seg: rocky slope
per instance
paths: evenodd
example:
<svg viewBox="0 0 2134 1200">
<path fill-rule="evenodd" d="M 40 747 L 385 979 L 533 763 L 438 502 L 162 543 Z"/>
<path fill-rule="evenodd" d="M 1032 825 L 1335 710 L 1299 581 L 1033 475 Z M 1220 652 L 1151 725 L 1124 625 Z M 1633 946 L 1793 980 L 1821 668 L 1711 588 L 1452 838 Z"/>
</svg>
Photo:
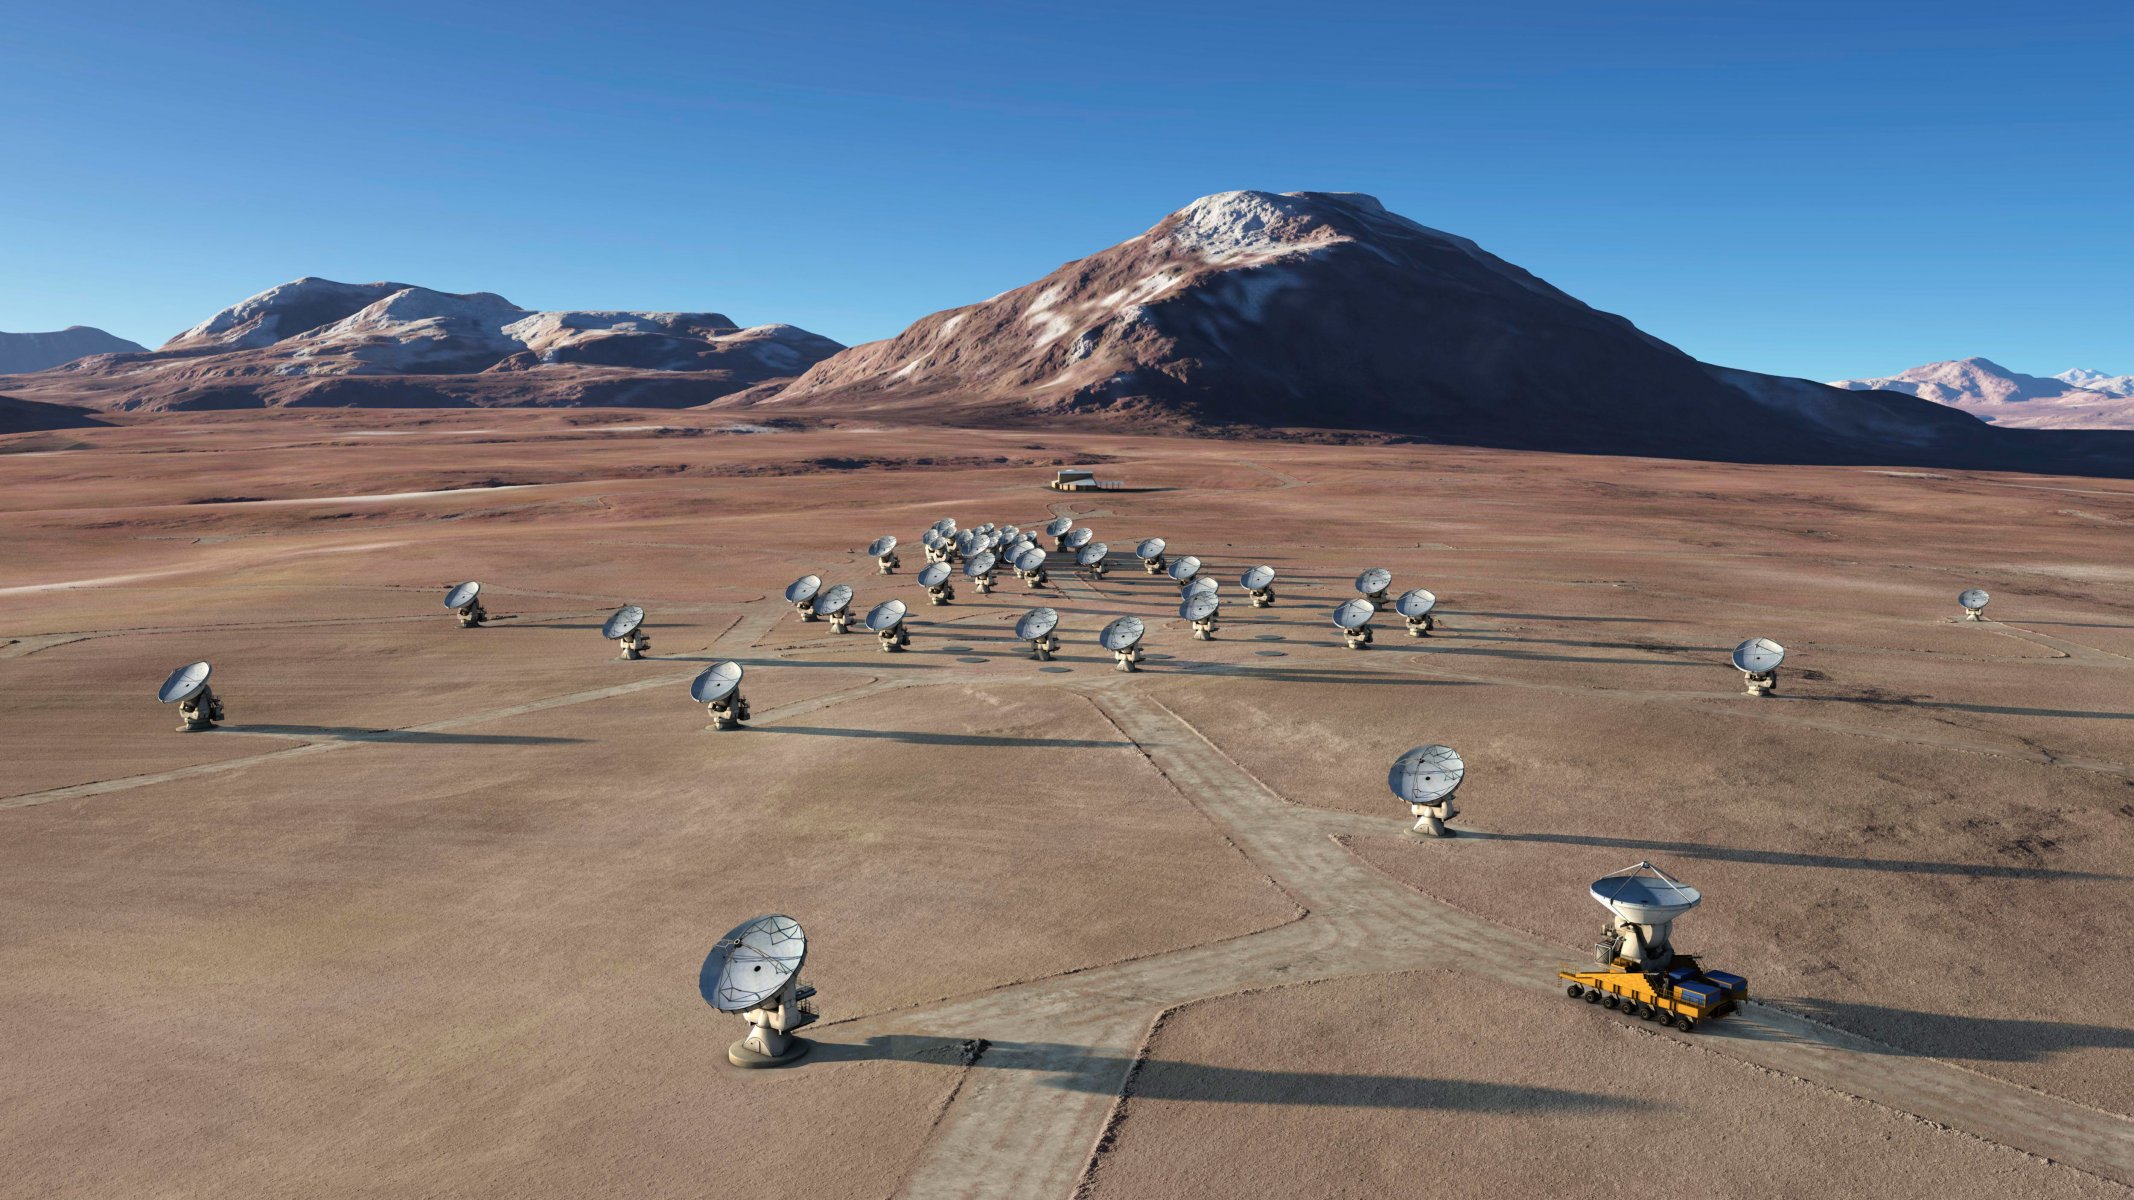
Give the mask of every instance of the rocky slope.
<svg viewBox="0 0 2134 1200">
<path fill-rule="evenodd" d="M 958 424 L 1087 422 L 1117 427 L 1308 428 L 1399 433 L 1472 444 L 1751 460 L 1997 461 L 2008 454 L 1976 420 L 1947 408 L 1889 392 L 1848 393 L 1819 384 L 1709 366 L 1456 236 L 1413 223 L 1359 194 L 1234 192 L 1204 197 L 1138 236 L 987 301 L 927 316 L 894 338 L 853 348 L 820 363 L 789 385 L 738 392 L 716 404 L 772 412 L 860 412 Z"/>
<path fill-rule="evenodd" d="M 14 333 L 0 332 L 0 375 L 42 371 L 93 354 L 143 351 L 144 347 L 96 328 L 84 326 L 71 326 L 59 331 Z"/>
<path fill-rule="evenodd" d="M 1831 387 L 1899 392 L 1970 413 L 1985 422 L 2008 427 L 2075 429 L 2134 429 L 2134 396 L 2077 385 L 2070 377 L 2085 373 L 2110 384 L 2119 382 L 2107 376 L 2071 371 L 2051 378 L 2018 373 L 1981 356 L 1927 364 L 1887 377 L 1834 381 Z"/>
<path fill-rule="evenodd" d="M 766 381 L 788 380 L 841 348 L 836 342 L 788 325 L 741 328 L 720 313 L 527 311 L 492 293 L 453 294 L 389 281 L 355 285 L 308 277 L 268 290 L 218 312 L 155 350 L 94 355 L 57 370 L 0 383 L 11 394 L 128 409 L 228 408 L 279 405 L 453 406 L 483 404 L 694 405 Z"/>
</svg>

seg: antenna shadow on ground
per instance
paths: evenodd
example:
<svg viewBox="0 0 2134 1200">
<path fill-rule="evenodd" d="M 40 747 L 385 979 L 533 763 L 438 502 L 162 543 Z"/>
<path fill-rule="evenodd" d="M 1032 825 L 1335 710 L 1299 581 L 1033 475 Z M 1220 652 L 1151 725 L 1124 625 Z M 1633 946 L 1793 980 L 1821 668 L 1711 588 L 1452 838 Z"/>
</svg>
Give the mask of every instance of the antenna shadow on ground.
<svg viewBox="0 0 2134 1200">
<path fill-rule="evenodd" d="M 224 733 L 292 737 L 349 742 L 370 742 L 415 745 L 543 745 L 579 743 L 584 739 L 552 736 L 483 734 L 302 725 L 248 725 L 241 727 L 225 727 Z"/>
<path fill-rule="evenodd" d="M 1023 747 L 1064 749 L 1133 748 L 1135 743 L 1128 741 L 965 734 L 953 734 L 925 731 L 879 730 L 833 727 L 781 726 L 764 725 L 755 727 L 755 732 L 887 740 L 920 745 L 945 745 L 1005 748 Z"/>
<path fill-rule="evenodd" d="M 1888 708 L 1914 708 L 1958 711 L 1992 715 L 2081 719 L 2134 720 L 2134 713 L 2105 710 L 2075 710 L 1948 702 L 1896 697 L 1862 696 L 1831 696 L 1825 697 L 1793 696 L 1785 698 L 1799 700 L 1823 700 L 1831 702 L 1870 705 Z"/>
<path fill-rule="evenodd" d="M 2134 1028 L 2032 1019 L 1980 1017 L 1925 1012 L 1817 998 L 1788 998 L 1773 1000 L 1782 1007 L 1823 1022 L 1874 1036 L 1890 1036 L 1875 1031 L 1887 1030 L 1914 1043 L 1914 1047 L 1901 1047 L 1873 1041 L 1862 1047 L 1870 1052 L 1898 1056 L 1971 1058 L 2003 1062 L 2037 1062 L 2066 1051 L 2090 1048 L 2134 1050 Z"/>
<path fill-rule="evenodd" d="M 2129 877 L 2114 874 L 2033 867 L 1838 856 L 1796 852 L 1746 849 L 1694 843 L 1553 833 L 1502 833 L 1462 830 L 1459 837 L 1626 849 L 1703 859 L 1779 866 L 1878 871 L 1889 873 L 2012 879 L 2121 882 Z"/>
</svg>

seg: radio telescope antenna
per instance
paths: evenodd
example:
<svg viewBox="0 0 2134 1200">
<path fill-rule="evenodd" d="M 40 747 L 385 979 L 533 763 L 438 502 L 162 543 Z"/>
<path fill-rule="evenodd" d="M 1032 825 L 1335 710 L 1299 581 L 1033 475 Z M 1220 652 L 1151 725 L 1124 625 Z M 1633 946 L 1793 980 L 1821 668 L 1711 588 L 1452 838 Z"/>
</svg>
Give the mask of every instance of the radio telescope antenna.
<svg viewBox="0 0 2134 1200">
<path fill-rule="evenodd" d="M 481 588 L 480 582 L 470 581 L 456 585 L 449 589 L 444 600 L 444 607 L 455 610 L 462 628 L 478 628 L 487 618 L 487 612 L 478 599 Z"/>
<path fill-rule="evenodd" d="M 1414 748 L 1400 756 L 1393 764 L 1388 777 L 1389 786 L 1395 795 L 1410 806 L 1411 812 L 1417 819 L 1414 831 L 1437 837 L 1453 836 L 1444 823 L 1458 813 L 1451 800 L 1464 779 L 1464 763 L 1460 755 L 1450 747 L 1434 744 Z"/>
<path fill-rule="evenodd" d="M 812 605 L 812 599 L 821 586 L 820 577 L 809 573 L 797 579 L 786 588 L 784 594 L 787 601 L 791 603 L 804 621 L 812 621 L 816 619 Z"/>
<path fill-rule="evenodd" d="M 1589 890 L 1591 896 L 1609 910 L 1613 918 L 1609 936 L 1618 943 L 1613 957 L 1625 958 L 1651 972 L 1665 969 L 1673 958 L 1670 936 L 1672 921 L 1701 903 L 1701 894 L 1650 863 L 1642 862 L 1595 880 Z"/>
<path fill-rule="evenodd" d="M 1417 588 L 1403 593 L 1394 604 L 1395 611 L 1406 619 L 1409 636 L 1417 638 L 1425 637 L 1436 627 L 1432 612 L 1438 602 L 1435 594 L 1427 589 Z"/>
<path fill-rule="evenodd" d="M 643 651 L 649 648 L 652 639 L 641 628 L 646 615 L 643 607 L 632 604 L 621 607 L 607 619 L 602 628 L 603 639 L 619 642 L 621 659 L 634 661 L 642 658 Z"/>
<path fill-rule="evenodd" d="M 1345 601 L 1333 610 L 1333 622 L 1343 632 L 1345 648 L 1360 650 L 1369 646 L 1373 639 L 1370 621 L 1376 611 L 1375 606 L 1367 597 Z"/>
<path fill-rule="evenodd" d="M 1102 580 L 1107 570 L 1105 561 L 1109 551 L 1108 544 L 1101 542 L 1092 542 L 1082 545 L 1076 552 L 1076 564 L 1085 569 L 1092 579 Z"/>
<path fill-rule="evenodd" d="M 1122 616 L 1107 624 L 1099 635 L 1100 644 L 1115 654 L 1115 671 L 1134 672 L 1144 656 L 1139 646 L 1145 631 L 1142 620 L 1132 616 Z"/>
<path fill-rule="evenodd" d="M 945 562 L 934 562 L 921 569 L 916 580 L 927 589 L 930 602 L 936 606 L 950 604 L 954 599 L 954 590 L 951 582 L 952 568 Z"/>
<path fill-rule="evenodd" d="M 1763 696 L 1775 690 L 1779 667 L 1785 655 L 1785 648 L 1769 638 L 1753 638 L 1740 643 L 1733 651 L 1731 657 L 1733 665 L 1743 673 L 1746 695 Z"/>
<path fill-rule="evenodd" d="M 1277 572 L 1271 566 L 1259 565 L 1250 568 L 1241 576 L 1240 585 L 1249 593 L 1252 606 L 1256 608 L 1270 607 L 1276 598 L 1273 587 Z"/>
<path fill-rule="evenodd" d="M 848 632 L 852 616 L 850 605 L 854 591 L 849 585 L 837 584 L 818 593 L 811 604 L 816 616 L 829 618 L 833 634 L 844 634 Z"/>
<path fill-rule="evenodd" d="M 982 595 L 989 595 L 995 584 L 993 571 L 999 559 L 991 550 L 980 550 L 964 559 L 963 566 L 963 573 L 973 580 L 976 590 Z"/>
<path fill-rule="evenodd" d="M 1050 661 L 1060 645 L 1055 632 L 1059 619 L 1056 610 L 1048 607 L 1039 607 L 1028 611 L 1018 620 L 1015 631 L 1017 637 L 1033 644 L 1033 658 L 1039 661 Z"/>
<path fill-rule="evenodd" d="M 1984 620 L 1984 613 L 1990 600 L 1990 594 L 1983 589 L 1971 588 L 1964 591 L 1958 596 L 1958 601 L 1965 614 L 1964 619 L 1974 621 Z"/>
<path fill-rule="evenodd" d="M 708 667 L 693 679 L 690 690 L 692 698 L 706 705 L 716 729 L 726 731 L 738 729 L 749 717 L 749 705 L 738 690 L 745 670 L 737 661 L 722 661 Z"/>
<path fill-rule="evenodd" d="M 176 729 L 180 732 L 195 732 L 211 730 L 225 718 L 224 704 L 208 685 L 212 667 L 207 661 L 197 661 L 181 667 L 172 672 L 157 692 L 159 703 L 177 703 L 181 723 Z"/>
<path fill-rule="evenodd" d="M 1060 539 L 1059 548 L 1064 551 L 1077 551 L 1093 541 L 1095 534 L 1093 528 L 1083 526 L 1071 530 Z"/>
<path fill-rule="evenodd" d="M 882 602 L 869 611 L 864 621 L 869 629 L 877 634 L 883 652 L 901 652 L 910 645 L 910 637 L 903 627 L 907 612 L 906 607 L 901 600 L 891 599 Z"/>
<path fill-rule="evenodd" d="M 1044 565 L 1048 556 L 1044 549 L 1034 546 L 1027 546 L 1012 561 L 1019 577 L 1030 590 L 1047 586 L 1048 578 Z"/>
<path fill-rule="evenodd" d="M 1179 608 L 1179 616 L 1192 624 L 1192 636 L 1197 640 L 1213 640 L 1216 631 L 1220 604 L 1219 595 L 1211 588 L 1190 588 L 1184 595 Z"/>
<path fill-rule="evenodd" d="M 942 536 L 953 536 L 957 531 L 957 522 L 952 518 L 945 517 L 936 521 L 931 527 L 933 531 Z"/>
<path fill-rule="evenodd" d="M 1044 528 L 1044 533 L 1055 539 L 1055 550 L 1064 551 L 1071 549 L 1066 540 L 1067 535 L 1074 525 L 1073 518 L 1062 516 L 1048 522 Z"/>
<path fill-rule="evenodd" d="M 1379 611 L 1385 611 L 1392 606 L 1386 594 L 1392 580 L 1391 571 L 1381 567 L 1366 569 L 1355 581 L 1355 589 Z"/>
<path fill-rule="evenodd" d="M 1183 589 L 1189 586 L 1198 575 L 1202 563 L 1196 556 L 1186 555 L 1171 562 L 1167 569 L 1168 576 Z"/>
<path fill-rule="evenodd" d="M 867 554 L 878 561 L 878 573 L 884 575 L 893 574 L 901 564 L 895 552 L 899 540 L 893 535 L 885 535 L 874 540 L 867 548 Z"/>
<path fill-rule="evenodd" d="M 751 1028 L 747 1036 L 729 1047 L 728 1060 L 736 1066 L 754 1068 L 786 1065 L 806 1055 L 810 1043 L 791 1035 L 819 1018 L 812 1000 L 816 990 L 798 979 L 806 959 L 807 941 L 800 925 L 790 917 L 773 914 L 747 921 L 719 939 L 707 957 L 700 972 L 700 992 L 718 1011 L 743 1015 Z"/>
<path fill-rule="evenodd" d="M 1164 553 L 1166 546 L 1165 540 L 1159 537 L 1153 537 L 1144 540 L 1137 545 L 1134 555 L 1142 561 L 1145 572 L 1150 575 L 1162 575 L 1166 568 Z"/>
</svg>

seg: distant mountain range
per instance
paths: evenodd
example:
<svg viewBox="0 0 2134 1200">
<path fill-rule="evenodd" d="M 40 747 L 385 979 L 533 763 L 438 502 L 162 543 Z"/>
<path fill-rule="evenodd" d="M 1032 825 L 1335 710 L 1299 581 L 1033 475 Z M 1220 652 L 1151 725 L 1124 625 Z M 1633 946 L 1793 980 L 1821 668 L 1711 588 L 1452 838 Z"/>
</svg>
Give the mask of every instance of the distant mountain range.
<svg viewBox="0 0 2134 1200">
<path fill-rule="evenodd" d="M 404 406 L 539 405 L 692 406 L 748 386 L 793 377 L 843 347 L 833 341 L 789 325 L 740 326 L 718 313 L 526 310 L 492 293 L 453 294 L 394 282 L 358 284 L 304 277 L 230 305 L 151 352 L 128 343 L 124 352 L 96 353 L 50 371 L 0 381 L 0 392 L 35 399 L 82 403 L 115 409 L 205 409 L 300 405 Z"/>
<path fill-rule="evenodd" d="M 27 373 L 46 370 L 92 354 L 143 351 L 144 347 L 96 328 L 84 326 L 71 326 L 58 331 L 14 333 L 0 332 L 0 375 Z"/>
<path fill-rule="evenodd" d="M 2134 376 L 2111 376 L 2078 367 L 2047 378 L 2018 373 L 1982 357 L 1923 364 L 1893 376 L 1835 381 L 1830 386 L 1856 390 L 1877 390 L 1904 393 L 1968 412 L 1982 420 L 2001 426 L 2037 428 L 2134 430 Z"/>
</svg>

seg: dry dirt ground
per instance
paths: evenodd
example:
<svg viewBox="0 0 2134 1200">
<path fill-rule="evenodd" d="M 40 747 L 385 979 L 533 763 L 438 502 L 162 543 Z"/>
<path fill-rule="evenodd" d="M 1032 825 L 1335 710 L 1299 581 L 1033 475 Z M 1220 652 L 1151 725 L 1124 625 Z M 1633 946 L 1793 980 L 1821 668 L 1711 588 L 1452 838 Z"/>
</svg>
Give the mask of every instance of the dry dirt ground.
<svg viewBox="0 0 2134 1200">
<path fill-rule="evenodd" d="M 1720 465 L 1407 447 L 1341 447 L 908 429 L 743 430 L 708 412 L 292 412 L 127 418 L 122 426 L 1 438 L 0 742 L 0 1023 L 0 1196 L 1101 1196 L 1646 1194 L 1779 1195 L 2125 1196 L 2134 1174 L 2134 976 L 2126 917 L 2134 891 L 2134 484 L 2037 476 Z M 937 517 L 1031 525 L 1073 514 L 1119 551 L 1152 534 L 1204 559 L 1229 599 L 1217 641 L 1190 641 L 1171 585 L 1134 569 L 927 607 L 912 574 L 878 577 L 859 549 L 881 532 L 911 541 Z M 1677 941 L 1748 977 L 1759 1003 L 1687 1036 L 1564 1000 L 1553 974 L 1600 930 L 1587 882 L 1643 858 L 1705 890 Z M 804 922 L 823 1015 L 809 1059 L 774 1073 L 724 1065 L 742 1023 L 704 1004 L 696 975 L 718 933 L 771 910 Z M 777 593 L 804 571 L 912 604 L 910 654 L 796 619 Z M 1416 840 L 1383 775 L 1400 751 L 1441 740 L 1467 758 L 1457 839 Z M 1344 651 L 1326 614 L 1373 565 L 1441 595 L 1439 633 L 1418 641 L 1381 616 L 1372 650 Z M 186 737 L 152 689 L 189 659 L 211 659 L 228 727 Z M 712 733 L 686 683 L 718 658 L 743 662 L 753 728 Z M 1778 696 L 1743 697 L 1725 651 L 1750 635 L 1790 648 Z M 1052 464 L 1085 456 L 1146 492 L 1062 497 L 1039 486 Z M 1121 612 L 1149 621 L 1145 671 L 1117 674 L 1092 636 Z M 1059 608 L 1066 647 L 1054 664 L 1031 662 L 1010 625 L 1037 602 Z M 619 662 L 597 627 L 622 602 L 646 606 L 652 658 Z M 481 579 L 495 623 L 463 632 L 440 603 L 445 584 Z M 1256 561 L 1279 570 L 1277 607 L 1250 610 L 1233 580 Z M 1989 623 L 1955 622 L 1957 591 L 1992 590 Z"/>
</svg>

